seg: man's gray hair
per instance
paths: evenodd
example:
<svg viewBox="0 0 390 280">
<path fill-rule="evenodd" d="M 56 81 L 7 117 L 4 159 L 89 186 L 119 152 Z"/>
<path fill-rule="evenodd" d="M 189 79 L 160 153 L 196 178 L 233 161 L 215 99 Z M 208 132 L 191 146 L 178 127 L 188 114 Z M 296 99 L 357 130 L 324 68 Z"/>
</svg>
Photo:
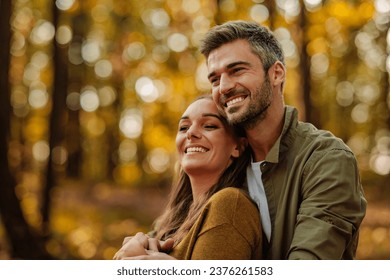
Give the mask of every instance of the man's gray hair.
<svg viewBox="0 0 390 280">
<path fill-rule="evenodd" d="M 252 49 L 253 53 L 259 57 L 266 72 L 277 60 L 285 64 L 283 51 L 281 45 L 269 29 L 255 22 L 238 20 L 236 21 L 229 21 L 221 25 L 218 25 L 209 30 L 202 42 L 200 49 L 201 53 L 208 59 L 209 53 L 223 45 L 240 39 L 244 39 L 248 41 Z"/>
</svg>

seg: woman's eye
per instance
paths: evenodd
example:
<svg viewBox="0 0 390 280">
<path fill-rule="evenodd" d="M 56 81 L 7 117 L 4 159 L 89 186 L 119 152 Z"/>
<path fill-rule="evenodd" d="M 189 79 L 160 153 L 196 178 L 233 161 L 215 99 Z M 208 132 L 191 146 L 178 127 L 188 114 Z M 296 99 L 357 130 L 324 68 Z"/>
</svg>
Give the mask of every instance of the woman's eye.
<svg viewBox="0 0 390 280">
<path fill-rule="evenodd" d="M 179 131 L 182 132 L 186 131 L 188 128 L 188 126 L 179 126 Z"/>
<path fill-rule="evenodd" d="M 209 124 L 204 126 L 205 128 L 210 130 L 218 128 L 218 126 L 216 125 Z"/>
</svg>

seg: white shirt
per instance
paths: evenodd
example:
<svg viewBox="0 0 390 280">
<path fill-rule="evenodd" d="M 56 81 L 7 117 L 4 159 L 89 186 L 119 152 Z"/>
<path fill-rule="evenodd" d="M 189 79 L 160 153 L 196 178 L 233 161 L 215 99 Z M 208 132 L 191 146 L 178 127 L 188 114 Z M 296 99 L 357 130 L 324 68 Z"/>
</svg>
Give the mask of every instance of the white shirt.
<svg viewBox="0 0 390 280">
<path fill-rule="evenodd" d="M 248 165 L 246 175 L 247 173 L 247 184 L 249 193 L 251 197 L 255 202 L 259 208 L 261 219 L 263 230 L 269 242 L 270 241 L 271 233 L 271 221 L 268 206 L 268 204 L 262 180 L 262 175 L 260 167 L 261 162 L 253 162 L 252 160 L 251 165 Z"/>
</svg>

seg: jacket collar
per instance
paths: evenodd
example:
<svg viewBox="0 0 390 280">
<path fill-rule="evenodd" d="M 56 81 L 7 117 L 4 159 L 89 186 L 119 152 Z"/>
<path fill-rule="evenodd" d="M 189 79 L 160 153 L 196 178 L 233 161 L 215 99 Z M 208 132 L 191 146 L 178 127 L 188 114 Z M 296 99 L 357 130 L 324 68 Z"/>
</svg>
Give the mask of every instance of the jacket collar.
<svg viewBox="0 0 390 280">
<path fill-rule="evenodd" d="M 284 123 L 281 135 L 278 138 L 267 155 L 265 161 L 273 163 L 278 163 L 288 149 L 288 147 L 292 144 L 296 134 L 296 130 L 291 128 L 296 126 L 298 119 L 298 113 L 297 109 L 291 106 L 286 105 L 284 111 L 285 109 L 284 116 Z"/>
</svg>

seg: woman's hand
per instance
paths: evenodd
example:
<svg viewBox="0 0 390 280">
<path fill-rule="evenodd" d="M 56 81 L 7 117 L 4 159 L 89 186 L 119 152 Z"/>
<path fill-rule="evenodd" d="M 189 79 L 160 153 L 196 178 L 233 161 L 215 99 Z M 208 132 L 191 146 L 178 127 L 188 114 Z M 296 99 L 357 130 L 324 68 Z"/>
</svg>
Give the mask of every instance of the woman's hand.
<svg viewBox="0 0 390 280">
<path fill-rule="evenodd" d="M 113 259 L 117 260 L 128 259 L 173 259 L 169 255 L 159 252 L 168 252 L 173 247 L 174 241 L 171 237 L 165 241 L 161 241 L 154 238 L 151 238 L 147 235 L 143 233 L 139 232 L 134 236 L 126 237 L 123 242 L 121 249 L 114 255 Z"/>
</svg>

